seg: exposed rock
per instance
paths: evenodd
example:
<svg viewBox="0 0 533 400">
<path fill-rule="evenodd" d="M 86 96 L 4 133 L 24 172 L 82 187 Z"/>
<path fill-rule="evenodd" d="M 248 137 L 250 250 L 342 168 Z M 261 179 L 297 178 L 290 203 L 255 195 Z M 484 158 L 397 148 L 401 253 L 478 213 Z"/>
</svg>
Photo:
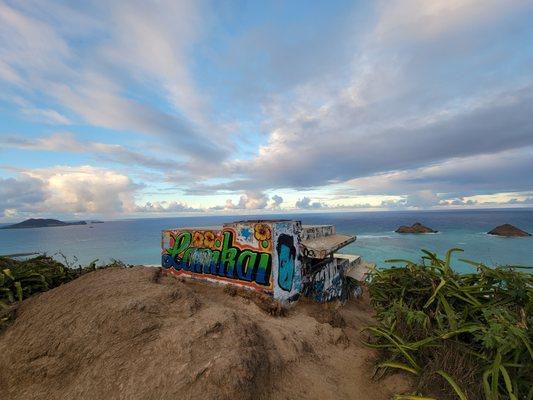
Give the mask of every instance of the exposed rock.
<svg viewBox="0 0 533 400">
<path fill-rule="evenodd" d="M 498 226 L 490 231 L 487 234 L 494 235 L 510 237 L 520 237 L 531 236 L 531 234 L 520 229 L 512 225 L 508 224 L 505 224 Z"/>
<path fill-rule="evenodd" d="M 408 226 L 404 225 L 399 227 L 395 232 L 400 233 L 413 233 L 417 234 L 424 233 L 437 233 L 438 231 L 432 229 L 421 224 L 421 223 L 417 222 L 412 225 L 413 226 Z"/>
</svg>

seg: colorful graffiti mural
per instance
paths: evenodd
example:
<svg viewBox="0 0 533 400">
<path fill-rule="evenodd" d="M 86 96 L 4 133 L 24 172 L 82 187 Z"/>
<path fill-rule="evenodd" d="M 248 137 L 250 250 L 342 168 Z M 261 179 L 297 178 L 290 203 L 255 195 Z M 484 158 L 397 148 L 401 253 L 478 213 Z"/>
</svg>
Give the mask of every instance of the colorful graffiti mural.
<svg viewBox="0 0 533 400">
<path fill-rule="evenodd" d="M 318 302 L 326 302 L 338 298 L 343 299 L 347 293 L 344 293 L 344 273 L 347 261 L 341 259 L 333 258 L 316 268 L 305 275 L 305 281 L 303 285 L 303 294 L 308 297 L 312 298 Z"/>
<path fill-rule="evenodd" d="M 271 293 L 277 292 L 282 299 L 290 297 L 294 290 L 294 282 L 301 281 L 300 276 L 297 247 L 298 239 L 292 223 L 258 222 L 227 223 L 221 230 L 205 229 L 180 229 L 163 231 L 162 242 L 162 266 L 171 273 L 178 275 L 184 274 L 197 278 L 236 284 Z M 273 275 L 273 268 L 277 269 L 281 265 L 281 274 Z M 284 291 L 289 295 L 281 295 Z"/>
<path fill-rule="evenodd" d="M 278 284 L 280 288 L 287 291 L 291 291 L 293 285 L 294 273 L 296 258 L 296 249 L 293 237 L 282 233 L 278 238 L 276 246 L 278 257 Z"/>
<path fill-rule="evenodd" d="M 275 280 L 274 293 L 274 297 L 283 301 L 291 302 L 295 300 L 300 296 L 301 290 L 302 268 L 300 246 L 301 223 L 296 221 L 280 222 L 275 225 L 274 236 L 273 261 L 273 279 Z"/>
<path fill-rule="evenodd" d="M 322 302 L 344 297 L 344 271 L 347 264 L 346 260 L 333 257 L 332 251 L 356 238 L 344 235 L 336 235 L 334 226 L 307 226 L 303 229 L 300 221 L 282 220 L 269 221 L 242 221 L 224 224 L 220 229 L 196 228 L 185 228 L 162 231 L 162 266 L 169 273 L 176 275 L 184 275 L 199 279 L 242 286 L 265 292 L 283 302 L 293 302 L 302 294 Z M 313 249 L 317 246 L 320 251 L 311 255 L 309 248 Z M 329 239 L 325 243 L 322 238 Z"/>
</svg>

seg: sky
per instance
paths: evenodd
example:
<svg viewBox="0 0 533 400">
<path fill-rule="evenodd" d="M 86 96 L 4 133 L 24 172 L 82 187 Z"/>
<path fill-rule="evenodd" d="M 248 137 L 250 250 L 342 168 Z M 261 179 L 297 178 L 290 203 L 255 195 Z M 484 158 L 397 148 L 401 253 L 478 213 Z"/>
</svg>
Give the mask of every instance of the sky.
<svg viewBox="0 0 533 400">
<path fill-rule="evenodd" d="M 83 218 L 87 217 L 120 218 L 201 214 L 360 210 L 444 209 L 533 206 L 533 1 L 491 0 L 273 1 L 8 1 L 0 0 L 0 222 L 35 217 Z"/>
</svg>

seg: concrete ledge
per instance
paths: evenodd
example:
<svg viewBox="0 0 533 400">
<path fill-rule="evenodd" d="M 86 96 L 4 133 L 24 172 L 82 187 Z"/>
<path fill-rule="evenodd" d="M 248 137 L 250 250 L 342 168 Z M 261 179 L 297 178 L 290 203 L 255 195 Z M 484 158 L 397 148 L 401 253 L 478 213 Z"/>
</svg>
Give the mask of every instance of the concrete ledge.
<svg viewBox="0 0 533 400">
<path fill-rule="evenodd" d="M 312 239 L 304 240 L 301 242 L 304 249 L 303 256 L 310 258 L 317 258 L 322 259 L 329 256 L 339 249 L 355 241 L 357 237 L 348 235 L 334 234 L 332 235 L 324 236 Z"/>
<path fill-rule="evenodd" d="M 348 260 L 349 266 L 354 266 L 360 263 L 362 259 L 361 256 L 357 255 L 349 254 L 338 253 L 334 253 L 333 256 L 336 258 L 344 259 Z"/>
<path fill-rule="evenodd" d="M 360 282 L 365 280 L 367 276 L 375 265 L 376 264 L 364 262 L 359 263 L 351 266 L 347 268 L 345 272 L 345 276 L 355 279 Z"/>
</svg>

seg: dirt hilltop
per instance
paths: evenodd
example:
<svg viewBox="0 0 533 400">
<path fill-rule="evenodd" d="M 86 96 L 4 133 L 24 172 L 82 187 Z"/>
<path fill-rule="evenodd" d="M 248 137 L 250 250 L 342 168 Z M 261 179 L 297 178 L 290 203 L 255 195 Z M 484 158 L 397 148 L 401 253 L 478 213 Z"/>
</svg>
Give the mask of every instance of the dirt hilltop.
<svg viewBox="0 0 533 400">
<path fill-rule="evenodd" d="M 18 309 L 15 321 L 0 334 L 0 392 L 3 400 L 28 399 L 345 399 L 390 399 L 393 394 L 409 389 L 409 381 L 402 375 L 393 375 L 378 382 L 371 381 L 375 353 L 359 343 L 360 329 L 371 321 L 371 311 L 367 300 L 352 301 L 336 311 L 333 306 L 301 301 L 284 316 L 274 316 L 265 311 L 279 311 L 269 305 L 267 300 L 248 293 L 242 296 L 226 288 L 159 275 L 153 268 L 136 267 L 128 269 L 114 268 L 98 270 L 59 287 L 26 300 Z"/>
</svg>

